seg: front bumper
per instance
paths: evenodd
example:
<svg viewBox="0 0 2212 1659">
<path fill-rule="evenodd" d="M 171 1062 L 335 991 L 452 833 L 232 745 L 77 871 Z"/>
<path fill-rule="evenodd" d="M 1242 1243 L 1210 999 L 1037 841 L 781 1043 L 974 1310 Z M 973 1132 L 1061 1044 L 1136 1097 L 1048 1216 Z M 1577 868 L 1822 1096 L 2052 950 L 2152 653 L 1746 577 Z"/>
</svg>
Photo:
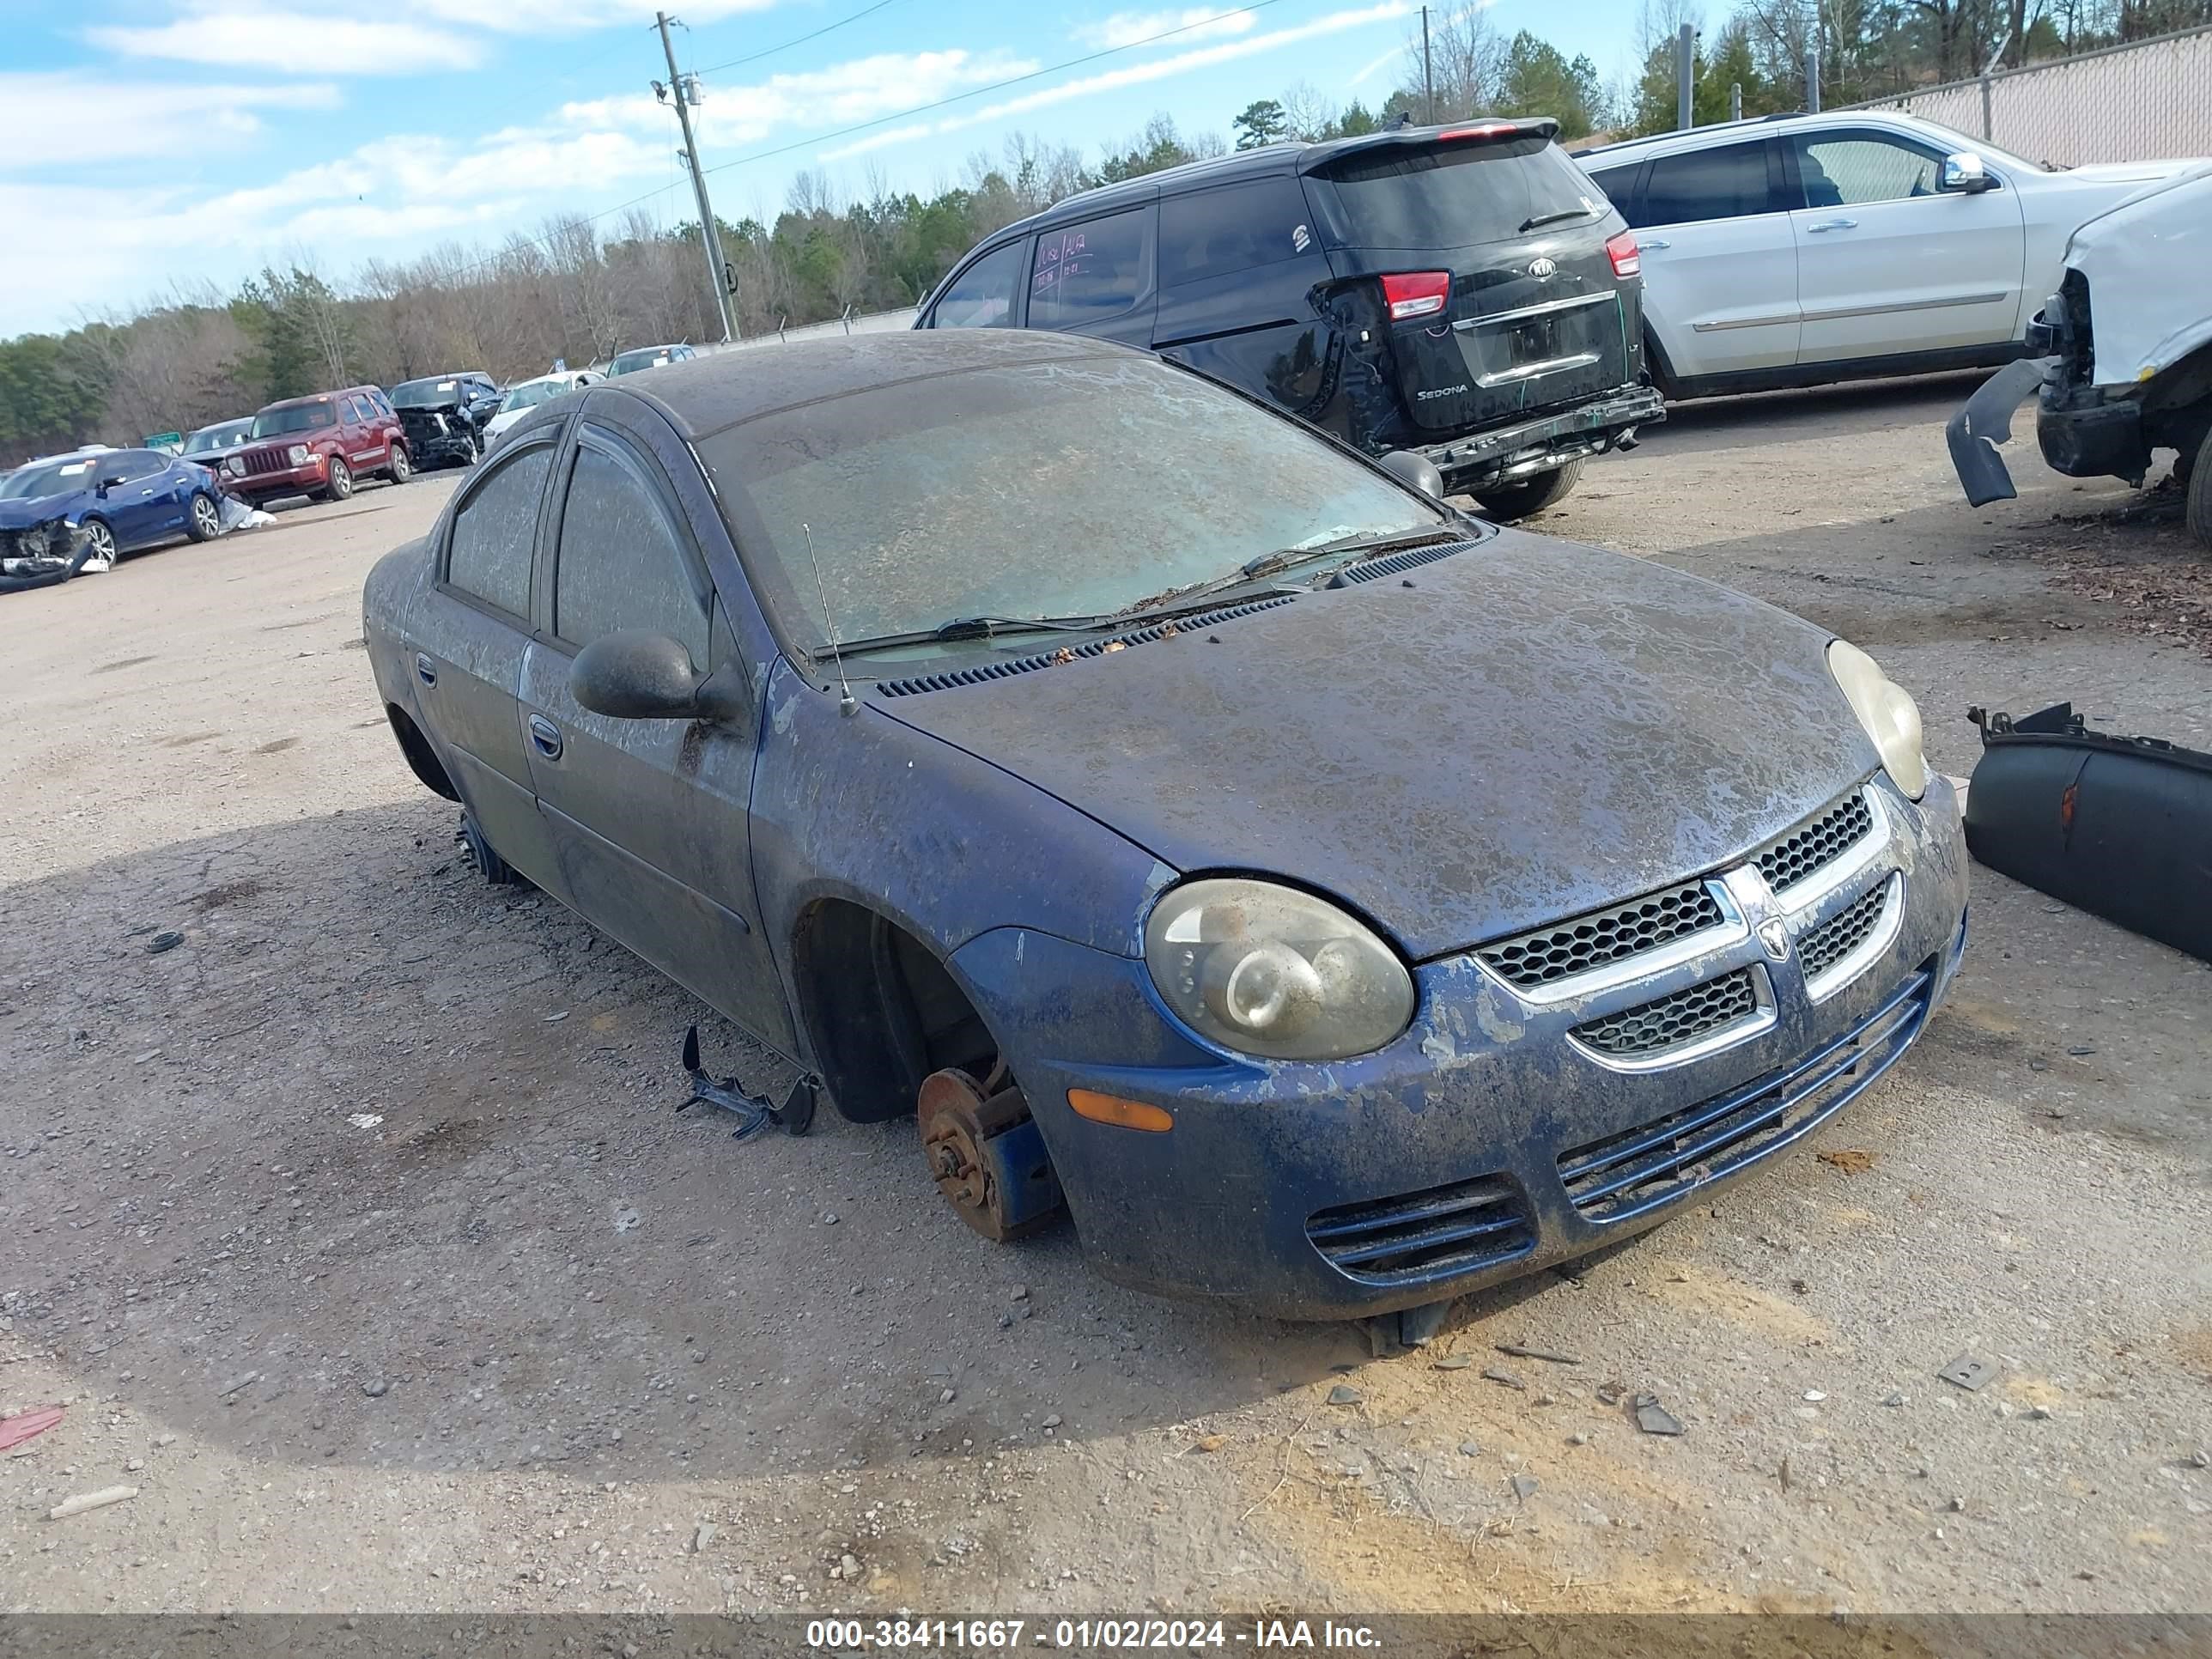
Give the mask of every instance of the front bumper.
<svg viewBox="0 0 2212 1659">
<path fill-rule="evenodd" d="M 1447 491 L 1457 493 L 1514 483 L 1632 441 L 1637 428 L 1664 421 L 1663 398 L 1655 387 L 1630 386 L 1566 410 L 1504 426 L 1485 429 L 1417 449 L 1443 475 Z"/>
<path fill-rule="evenodd" d="M 1532 1000 L 1466 953 L 1417 968 L 1420 1010 L 1410 1030 L 1383 1051 L 1334 1064 L 1274 1064 L 1214 1054 L 1179 1036 L 1160 1011 L 1144 963 L 1010 929 L 984 935 L 955 954 L 953 964 L 998 1031 L 1047 1143 L 1089 1260 L 1105 1275 L 1158 1291 L 1231 1300 L 1260 1313 L 1298 1319 L 1358 1317 L 1442 1300 L 1579 1255 L 1655 1225 L 1692 1197 L 1768 1159 L 1838 1111 L 1914 1041 L 1952 981 L 1962 952 L 1968 869 L 1954 793 L 1940 777 L 1916 805 L 1876 779 L 1887 832 L 1878 854 L 1787 909 L 1746 866 L 1725 876 L 1742 923 L 1726 948 L 1675 960 L 1605 995 Z M 1726 1046 L 1642 1070 L 1607 1063 L 1571 1031 L 1606 1013 L 1711 981 L 1725 965 L 1763 975 L 1760 1017 Z M 1808 981 L 1796 948 L 1779 963 L 1763 958 L 1759 924 L 1776 917 L 1802 942 L 1884 889 L 1884 921 L 1863 950 Z M 1066 1103 L 1074 1087 L 1162 1107 L 1175 1121 L 1168 1133 L 1132 1131 L 1077 1116 Z M 1419 1244 L 1429 1217 L 1456 1227 L 1481 1216 L 1485 1235 L 1429 1252 Z"/>
<path fill-rule="evenodd" d="M 425 417 L 402 420 L 410 457 L 418 467 L 448 462 L 465 463 L 474 459 L 479 446 L 473 429 L 458 412 L 432 411 Z"/>
</svg>

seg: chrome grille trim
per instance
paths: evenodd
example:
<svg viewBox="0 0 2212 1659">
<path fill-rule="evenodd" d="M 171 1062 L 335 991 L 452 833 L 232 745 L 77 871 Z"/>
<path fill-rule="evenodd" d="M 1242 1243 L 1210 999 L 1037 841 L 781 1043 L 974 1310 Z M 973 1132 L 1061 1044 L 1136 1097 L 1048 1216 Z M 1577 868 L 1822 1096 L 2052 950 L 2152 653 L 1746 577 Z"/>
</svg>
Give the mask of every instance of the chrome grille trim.
<svg viewBox="0 0 2212 1659">
<path fill-rule="evenodd" d="M 1570 1045 L 1599 1066 L 1618 1073 L 1641 1073 L 1668 1069 L 1698 1060 L 1753 1039 L 1774 1028 L 1778 1017 L 1771 982 L 1765 966 L 1753 963 L 1667 995 L 1580 1025 L 1567 1033 Z M 1635 1017 L 1663 1005 L 1705 994 L 1740 977 L 1748 981 L 1752 1005 L 1748 1012 L 1700 1033 L 1692 1040 L 1658 1048 L 1632 1053 L 1609 1052 L 1599 1044 L 1605 1039 L 1595 1035 L 1601 1028 Z"/>
<path fill-rule="evenodd" d="M 1858 789 L 1756 850 L 1748 861 L 1760 871 L 1784 910 L 1796 912 L 1811 907 L 1867 869 L 1888 847 L 1893 830 L 1879 789 L 1863 784 Z M 1831 831 L 1832 822 L 1863 817 L 1865 826 L 1822 854 L 1791 879 L 1778 881 L 1775 875 L 1790 872 L 1804 856 L 1802 843 Z"/>
<path fill-rule="evenodd" d="M 1480 947 L 1473 954 L 1479 963 L 1527 1004 L 1540 1006 L 1583 998 L 1649 977 L 1749 938 L 1748 926 L 1735 899 L 1722 882 L 1698 878 Z M 1600 956 L 1588 966 L 1547 981 L 1522 965 L 1533 952 L 1575 949 L 1577 929 L 1613 930 L 1638 921 L 1632 914 L 1652 906 L 1668 908 L 1683 921 L 1700 923 L 1688 931 L 1673 932 L 1674 921 L 1663 920 L 1651 926 L 1662 941 L 1649 949 Z"/>
<path fill-rule="evenodd" d="M 1796 943 L 1805 972 L 1808 999 L 1817 1004 L 1843 989 L 1881 957 L 1898 937 L 1903 921 L 1905 876 L 1901 871 L 1893 871 L 1885 880 L 1826 922 L 1807 931 Z M 1850 939 L 1832 958 L 1823 962 L 1839 938 Z M 1871 920 L 1865 914 L 1874 901 Z"/>
</svg>

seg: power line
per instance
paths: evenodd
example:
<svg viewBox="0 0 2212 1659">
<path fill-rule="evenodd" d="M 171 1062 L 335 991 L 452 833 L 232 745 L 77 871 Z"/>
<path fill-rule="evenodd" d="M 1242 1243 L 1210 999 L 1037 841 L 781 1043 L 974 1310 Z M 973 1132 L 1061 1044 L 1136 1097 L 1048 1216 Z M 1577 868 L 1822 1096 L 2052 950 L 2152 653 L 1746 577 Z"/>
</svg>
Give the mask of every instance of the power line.
<svg viewBox="0 0 2212 1659">
<path fill-rule="evenodd" d="M 1141 38 L 982 85 L 908 109 L 810 136 L 790 143 L 756 152 L 703 169 L 710 174 L 830 142 L 1077 68 L 1196 30 L 1215 27 L 1225 17 L 1255 13 L 1280 3 L 1283 0 L 1252 0 L 1248 3 Z M 495 263 L 520 248 L 550 245 L 550 235 L 508 243 L 498 252 L 454 273 L 460 276 Z M 586 217 L 584 223 L 597 223 L 661 193 L 658 189 Z"/>
<path fill-rule="evenodd" d="M 1282 2 L 1279 0 L 1252 0 L 1250 3 L 1113 46 L 978 87 L 920 106 L 826 132 L 814 134 L 791 143 L 757 152 L 705 169 L 710 173 L 771 158 L 893 123 L 1086 64 L 1194 30 L 1216 27 L 1224 17 L 1254 13 Z"/>
<path fill-rule="evenodd" d="M 873 3 L 855 13 L 776 46 L 692 72 L 704 76 L 753 63 L 813 40 L 882 10 L 900 0 L 877 0 Z"/>
</svg>

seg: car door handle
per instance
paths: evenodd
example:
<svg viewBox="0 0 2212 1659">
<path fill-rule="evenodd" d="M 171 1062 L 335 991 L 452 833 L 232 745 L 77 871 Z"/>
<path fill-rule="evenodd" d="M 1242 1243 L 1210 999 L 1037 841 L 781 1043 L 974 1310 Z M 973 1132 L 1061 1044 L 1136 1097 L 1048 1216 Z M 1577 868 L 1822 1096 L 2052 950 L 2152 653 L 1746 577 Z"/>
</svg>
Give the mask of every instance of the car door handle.
<svg viewBox="0 0 2212 1659">
<path fill-rule="evenodd" d="M 1808 233 L 1819 233 L 1837 230 L 1846 230 L 1856 228 L 1856 221 L 1848 218 L 1839 218 L 1812 224 L 1807 227 Z"/>
<path fill-rule="evenodd" d="M 415 659 L 416 672 L 422 684 L 427 686 L 435 686 L 437 677 L 435 666 L 427 654 L 418 653 Z"/>
<path fill-rule="evenodd" d="M 153 488 L 149 487 L 142 490 L 142 497 L 150 498 L 156 493 Z"/>
<path fill-rule="evenodd" d="M 553 722 L 543 715 L 533 714 L 529 717 L 528 723 L 532 741 L 539 752 L 548 759 L 558 759 L 562 752 L 563 742 L 560 730 Z"/>
<path fill-rule="evenodd" d="M 1670 243 L 1663 239 L 1650 239 L 1639 240 L 1637 245 L 1639 252 L 1666 250 L 1670 246 Z"/>
</svg>

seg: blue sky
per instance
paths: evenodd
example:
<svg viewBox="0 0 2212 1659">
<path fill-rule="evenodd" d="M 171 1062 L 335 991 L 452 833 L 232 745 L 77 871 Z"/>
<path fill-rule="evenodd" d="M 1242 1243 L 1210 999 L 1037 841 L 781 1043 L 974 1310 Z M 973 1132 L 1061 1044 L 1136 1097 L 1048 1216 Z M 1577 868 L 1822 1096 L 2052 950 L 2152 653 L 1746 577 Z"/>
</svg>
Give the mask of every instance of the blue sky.
<svg viewBox="0 0 2212 1659">
<path fill-rule="evenodd" d="M 267 262 L 300 259 L 342 281 L 368 258 L 405 258 L 445 241 L 488 245 L 560 211 L 597 213 L 636 199 L 665 223 L 694 216 L 678 161 L 674 114 L 655 101 L 647 82 L 666 76 L 650 7 L 623 0 L 386 0 L 372 7 L 309 0 L 92 0 L 68 6 L 0 0 L 8 58 L 0 76 L 0 336 L 66 326 L 203 281 L 228 287 Z M 1304 81 L 1333 100 L 1388 94 L 1419 24 L 1412 0 L 1280 0 L 1223 15 L 1237 0 L 1193 8 L 1102 0 L 1036 9 L 993 0 L 890 0 L 867 16 L 752 62 L 737 62 L 854 15 L 871 0 L 692 0 L 675 35 L 680 67 L 702 74 L 700 144 L 720 216 L 774 215 L 798 171 L 821 169 L 842 197 L 864 193 L 873 174 L 894 187 L 926 192 L 958 180 L 966 158 L 1018 131 L 1097 155 L 1164 110 L 1188 131 L 1220 131 L 1245 104 Z M 1527 27 L 1613 76 L 1632 67 L 1635 0 L 1488 0 L 1488 20 L 1505 34 Z M 973 94 L 921 114 L 917 106 Z"/>
</svg>

